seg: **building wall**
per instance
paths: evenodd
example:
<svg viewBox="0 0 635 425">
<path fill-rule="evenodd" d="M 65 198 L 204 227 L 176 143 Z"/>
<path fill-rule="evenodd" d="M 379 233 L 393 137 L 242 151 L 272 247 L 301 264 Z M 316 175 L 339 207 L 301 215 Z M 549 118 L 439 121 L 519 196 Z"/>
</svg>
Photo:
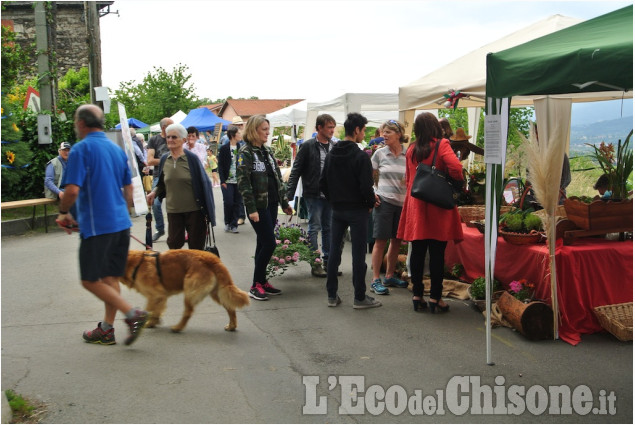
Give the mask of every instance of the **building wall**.
<svg viewBox="0 0 635 425">
<path fill-rule="evenodd" d="M 49 19 L 49 42 L 57 58 L 58 77 L 62 76 L 70 69 L 78 70 L 89 65 L 86 23 L 83 2 L 51 2 L 52 8 L 52 19 Z M 32 2 L 3 2 L 2 23 L 4 25 L 11 23 L 16 34 L 16 39 L 24 49 L 29 49 L 33 50 L 32 65 L 36 69 L 35 47 L 30 46 L 36 42 L 35 14 Z M 101 2 L 104 6 L 114 2 Z"/>
</svg>

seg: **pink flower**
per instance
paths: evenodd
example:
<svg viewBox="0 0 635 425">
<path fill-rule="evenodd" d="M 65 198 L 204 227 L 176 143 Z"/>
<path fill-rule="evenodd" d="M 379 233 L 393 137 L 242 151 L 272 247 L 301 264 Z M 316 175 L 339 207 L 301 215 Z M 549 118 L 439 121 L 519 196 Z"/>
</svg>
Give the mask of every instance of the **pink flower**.
<svg viewBox="0 0 635 425">
<path fill-rule="evenodd" d="M 322 263 L 322 262 L 321 258 L 316 258 L 315 261 L 315 263 Z"/>
<path fill-rule="evenodd" d="M 282 244 L 282 249 L 287 249 L 288 247 L 287 243 L 286 245 L 285 243 L 283 246 Z"/>
<path fill-rule="evenodd" d="M 510 290 L 511 291 L 515 293 L 516 293 L 520 292 L 523 288 L 523 286 L 520 282 L 516 281 L 513 281 L 509 284 Z"/>
<path fill-rule="evenodd" d="M 282 242 L 280 240 L 276 240 L 276 245 L 278 245 Z"/>
<path fill-rule="evenodd" d="M 293 259 L 292 258 L 291 256 L 286 256 L 286 258 L 285 258 L 287 262 L 289 262 Z"/>
<path fill-rule="evenodd" d="M 285 260 L 281 258 L 278 260 L 279 264 L 285 264 Z"/>
</svg>

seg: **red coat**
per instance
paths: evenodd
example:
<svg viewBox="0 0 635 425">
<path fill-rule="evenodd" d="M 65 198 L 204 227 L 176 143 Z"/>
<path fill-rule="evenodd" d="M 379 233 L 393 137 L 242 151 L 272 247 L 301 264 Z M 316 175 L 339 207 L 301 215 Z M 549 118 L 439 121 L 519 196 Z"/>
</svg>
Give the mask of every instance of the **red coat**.
<svg viewBox="0 0 635 425">
<path fill-rule="evenodd" d="M 406 180 L 407 192 L 399 223 L 397 238 L 407 241 L 430 239 L 442 241 L 453 241 L 457 242 L 463 240 L 463 235 L 460 217 L 457 206 L 450 210 L 439 207 L 413 197 L 410 194 L 413 179 L 416 173 L 417 164 L 413 162 L 414 143 L 408 149 L 406 155 Z M 452 149 L 447 139 L 442 139 L 436 161 L 436 168 L 457 180 L 463 180 L 462 166 Z M 431 166 L 434 154 L 434 147 L 428 158 L 421 161 Z"/>
</svg>

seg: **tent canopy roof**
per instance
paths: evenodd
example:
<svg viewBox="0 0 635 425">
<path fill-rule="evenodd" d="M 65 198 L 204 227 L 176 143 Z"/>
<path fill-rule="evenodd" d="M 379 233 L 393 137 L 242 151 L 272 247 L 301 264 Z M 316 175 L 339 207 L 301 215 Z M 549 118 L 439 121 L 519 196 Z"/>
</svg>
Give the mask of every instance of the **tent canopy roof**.
<svg viewBox="0 0 635 425">
<path fill-rule="evenodd" d="M 129 128 L 142 128 L 148 126 L 148 125 L 134 118 L 129 118 L 128 120 L 128 124 Z M 121 129 L 121 122 L 114 127 L 117 129 Z"/>
<path fill-rule="evenodd" d="M 471 99 L 463 98 L 459 101 L 459 107 L 483 107 L 485 96 L 486 72 L 486 57 L 488 53 L 500 51 L 551 33 L 581 22 L 579 19 L 558 15 L 554 15 L 543 20 L 537 22 L 471 52 L 466 55 L 399 89 L 399 110 L 426 109 L 436 109 L 441 108 L 446 99 L 442 96 L 452 89 L 458 90 L 462 93 L 469 95 Z M 530 99 L 518 98 L 513 100 L 519 105 L 527 105 L 532 103 Z"/>
<path fill-rule="evenodd" d="M 327 113 L 333 116 L 337 124 L 343 124 L 346 119 L 347 114 L 351 112 L 359 112 L 367 118 L 369 126 L 379 126 L 384 122 L 391 119 L 398 119 L 398 95 L 395 93 L 346 93 L 338 97 L 324 102 L 314 103 L 308 103 L 307 110 L 307 117 L 311 116 L 313 118 L 306 118 L 312 121 L 306 125 L 313 129 L 315 125 L 314 119 L 320 114 Z"/>
<path fill-rule="evenodd" d="M 305 100 L 300 102 L 286 107 L 274 112 L 268 113 L 266 116 L 270 123 L 271 127 L 289 127 L 295 125 L 305 125 L 307 109 L 307 101 Z"/>
<path fill-rule="evenodd" d="M 632 97 L 633 77 L 633 5 L 626 7 L 503 51 L 487 55 L 487 97 L 505 98 L 520 95 L 573 94 L 574 101 L 597 100 L 602 96 L 611 96 L 610 91 L 614 92 L 611 98 L 621 98 L 625 92 L 629 92 L 625 97 Z"/>
<path fill-rule="evenodd" d="M 223 123 L 223 129 L 226 129 L 227 125 L 231 124 L 231 122 L 218 117 L 208 109 L 205 107 L 192 109 L 180 124 L 187 128 L 188 127 L 192 126 L 196 127 L 199 132 L 212 131 L 217 123 Z"/>
</svg>

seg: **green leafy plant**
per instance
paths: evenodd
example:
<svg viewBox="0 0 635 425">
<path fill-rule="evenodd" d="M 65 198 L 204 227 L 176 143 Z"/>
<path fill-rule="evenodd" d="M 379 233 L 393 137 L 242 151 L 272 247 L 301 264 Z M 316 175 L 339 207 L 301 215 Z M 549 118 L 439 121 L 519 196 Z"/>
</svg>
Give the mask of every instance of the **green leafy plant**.
<svg viewBox="0 0 635 425">
<path fill-rule="evenodd" d="M 484 277 L 477 277 L 471 285 L 470 290 L 472 298 L 477 299 L 485 299 L 486 289 L 486 282 Z M 502 289 L 501 283 L 495 278 L 491 289 L 492 293 Z"/>
<path fill-rule="evenodd" d="M 462 275 L 464 271 L 464 267 L 463 265 L 459 263 L 456 263 L 452 266 L 451 271 L 451 275 L 456 278 L 460 278 Z"/>
<path fill-rule="evenodd" d="M 500 216 L 499 223 L 502 227 L 503 231 L 518 233 L 530 233 L 532 230 L 541 231 L 543 228 L 542 220 L 537 216 L 533 214 L 534 210 L 532 209 L 523 210 L 518 208 L 514 208 Z"/>
<path fill-rule="evenodd" d="M 624 142 L 618 139 L 617 151 L 616 153 L 613 144 L 606 144 L 602 142 L 599 147 L 591 144 L 586 144 L 593 148 L 592 156 L 598 163 L 602 169 L 603 173 L 607 175 L 609 182 L 609 188 L 612 192 L 612 198 L 617 199 L 624 199 L 628 197 L 627 180 L 633 170 L 633 150 L 630 141 L 632 137 L 633 131 L 632 129 Z"/>
<path fill-rule="evenodd" d="M 291 144 L 285 139 L 284 135 L 280 135 L 272 141 L 272 149 L 274 157 L 277 161 L 279 166 L 283 167 L 289 165 L 291 161 L 292 151 Z"/>
<path fill-rule="evenodd" d="M 303 261 L 308 263 L 312 266 L 322 262 L 319 251 L 312 251 L 307 234 L 299 225 L 293 224 L 289 225 L 281 224 L 278 221 L 274 229 L 277 245 L 271 258 L 267 266 L 266 275 L 268 279 L 272 277 L 282 275 L 291 265 L 296 266 L 298 263 Z"/>
</svg>

